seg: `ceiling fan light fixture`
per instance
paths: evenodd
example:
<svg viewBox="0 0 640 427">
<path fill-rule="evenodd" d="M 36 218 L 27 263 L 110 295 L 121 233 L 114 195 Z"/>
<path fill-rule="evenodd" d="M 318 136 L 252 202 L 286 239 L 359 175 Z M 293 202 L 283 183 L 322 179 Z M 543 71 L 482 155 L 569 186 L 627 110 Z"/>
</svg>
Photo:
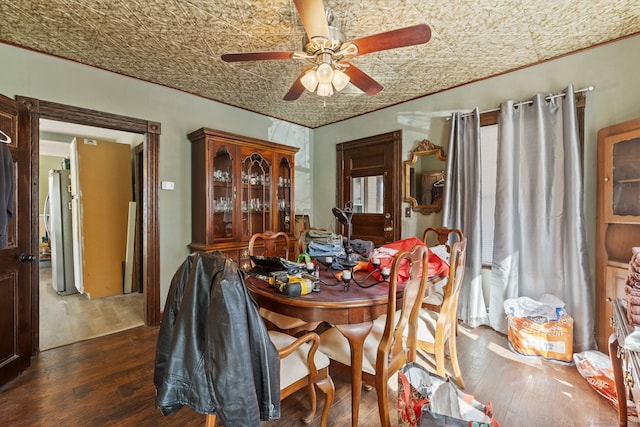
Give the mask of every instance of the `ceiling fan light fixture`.
<svg viewBox="0 0 640 427">
<path fill-rule="evenodd" d="M 332 67 L 329 63 L 321 63 L 316 70 L 316 75 L 318 83 L 331 83 L 333 79 L 334 75 L 334 71 Z"/>
<path fill-rule="evenodd" d="M 340 91 L 344 89 L 349 82 L 350 80 L 349 76 L 343 72 L 338 69 L 334 69 L 332 83 L 336 91 Z"/>
<path fill-rule="evenodd" d="M 317 94 L 318 96 L 327 97 L 332 95 L 333 93 L 333 87 L 331 82 L 320 82 L 318 85 L 317 90 Z"/>
<path fill-rule="evenodd" d="M 311 69 L 303 76 L 300 79 L 300 81 L 305 88 L 307 90 L 310 92 L 314 92 L 316 88 L 318 85 L 318 81 L 315 69 Z"/>
<path fill-rule="evenodd" d="M 264 60 L 303 60 L 308 64 L 306 69 L 300 73 L 282 100 L 293 101 L 299 98 L 306 90 L 326 98 L 342 90 L 350 83 L 367 95 L 372 96 L 383 90 L 383 86 L 366 73 L 349 62 L 350 58 L 381 51 L 418 45 L 426 43 L 431 39 L 431 28 L 425 23 L 379 33 L 346 41 L 346 37 L 337 27 L 333 26 L 333 11 L 324 7 L 324 0 L 293 0 L 305 31 L 302 40 L 302 51 L 266 51 L 222 54 L 221 59 L 226 62 L 234 62 Z"/>
</svg>

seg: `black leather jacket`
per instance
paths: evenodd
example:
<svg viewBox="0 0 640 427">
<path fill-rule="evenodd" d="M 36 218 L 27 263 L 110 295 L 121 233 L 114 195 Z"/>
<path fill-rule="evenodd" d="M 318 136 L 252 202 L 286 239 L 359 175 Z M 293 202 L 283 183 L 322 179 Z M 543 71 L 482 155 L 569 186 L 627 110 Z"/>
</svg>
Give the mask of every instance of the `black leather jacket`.
<svg viewBox="0 0 640 427">
<path fill-rule="evenodd" d="M 265 325 L 259 314 L 257 306 L 246 289 L 242 275 L 232 261 L 219 252 L 211 253 L 196 253 L 189 256 L 177 270 L 172 280 L 165 306 L 157 344 L 154 377 L 157 395 L 156 404 L 164 415 L 170 415 L 186 405 L 203 414 L 216 414 L 226 426 L 258 426 L 261 420 L 280 418 L 280 364 L 277 350 L 269 339 Z"/>
</svg>

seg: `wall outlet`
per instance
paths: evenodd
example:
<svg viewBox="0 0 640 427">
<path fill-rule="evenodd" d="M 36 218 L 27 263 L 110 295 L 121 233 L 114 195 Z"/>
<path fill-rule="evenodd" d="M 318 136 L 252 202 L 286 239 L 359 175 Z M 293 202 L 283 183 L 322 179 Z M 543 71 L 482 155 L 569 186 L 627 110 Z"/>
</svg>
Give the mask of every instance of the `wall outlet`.
<svg viewBox="0 0 640 427">
<path fill-rule="evenodd" d="M 405 217 L 410 218 L 411 216 L 411 208 L 409 207 L 405 207 Z"/>
<path fill-rule="evenodd" d="M 161 184 L 161 188 L 164 190 L 174 190 L 175 186 L 174 187 L 174 182 L 168 181 L 162 181 Z"/>
</svg>

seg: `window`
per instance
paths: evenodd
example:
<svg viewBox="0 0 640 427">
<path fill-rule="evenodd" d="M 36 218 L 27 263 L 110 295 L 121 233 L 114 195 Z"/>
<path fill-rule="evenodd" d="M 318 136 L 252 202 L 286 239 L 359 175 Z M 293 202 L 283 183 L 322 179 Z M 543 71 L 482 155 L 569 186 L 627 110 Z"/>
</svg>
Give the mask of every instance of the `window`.
<svg viewBox="0 0 640 427">
<path fill-rule="evenodd" d="M 481 149 L 482 183 L 481 201 L 482 223 L 482 266 L 491 266 L 493 253 L 494 218 L 495 204 L 496 180 L 497 154 L 497 139 L 498 127 L 496 123 L 492 125 L 484 126 L 480 127 Z"/>
<path fill-rule="evenodd" d="M 383 213 L 384 189 L 383 175 L 375 175 L 377 176 L 356 177 L 352 179 L 352 184 L 351 192 L 353 199 L 353 209 L 354 213 Z"/>
</svg>

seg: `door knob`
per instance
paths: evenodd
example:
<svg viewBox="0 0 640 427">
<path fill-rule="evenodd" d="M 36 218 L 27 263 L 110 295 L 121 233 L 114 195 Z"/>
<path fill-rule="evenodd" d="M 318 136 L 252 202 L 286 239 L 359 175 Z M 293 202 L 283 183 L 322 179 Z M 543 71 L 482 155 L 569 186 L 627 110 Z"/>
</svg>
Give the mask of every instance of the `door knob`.
<svg viewBox="0 0 640 427">
<path fill-rule="evenodd" d="M 393 230 L 393 227 L 389 226 L 385 227 L 384 227 L 383 231 L 388 232 L 389 232 Z"/>
<path fill-rule="evenodd" d="M 19 255 L 19 262 L 23 263 L 32 262 L 36 259 L 36 256 L 32 254 L 29 254 L 23 253 Z"/>
</svg>

